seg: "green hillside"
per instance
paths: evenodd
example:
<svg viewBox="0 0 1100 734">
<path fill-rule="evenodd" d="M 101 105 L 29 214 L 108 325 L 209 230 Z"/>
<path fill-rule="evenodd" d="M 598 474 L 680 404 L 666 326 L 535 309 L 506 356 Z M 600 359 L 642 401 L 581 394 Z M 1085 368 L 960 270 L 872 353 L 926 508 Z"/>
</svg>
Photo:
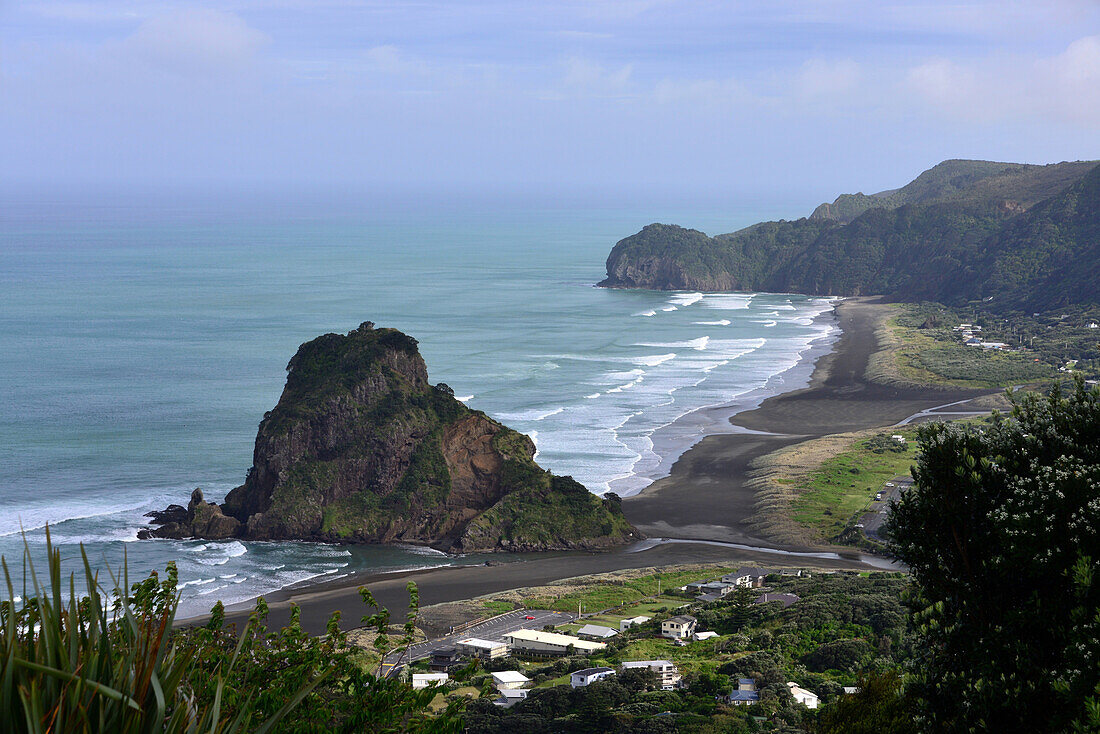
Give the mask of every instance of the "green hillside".
<svg viewBox="0 0 1100 734">
<path fill-rule="evenodd" d="M 760 223 L 733 233 L 714 237 L 672 225 L 654 224 L 619 242 L 608 257 L 606 286 L 661 289 L 750 290 L 848 296 L 881 294 L 900 301 L 938 301 L 951 304 L 986 298 L 998 309 L 1041 310 L 1070 304 L 1099 302 L 1100 292 L 1094 285 L 1100 272 L 1097 241 L 1100 224 L 1100 170 L 1094 161 L 1037 166 L 976 161 L 945 161 L 900 189 L 869 196 L 861 194 L 845 196 L 806 219 Z"/>
</svg>

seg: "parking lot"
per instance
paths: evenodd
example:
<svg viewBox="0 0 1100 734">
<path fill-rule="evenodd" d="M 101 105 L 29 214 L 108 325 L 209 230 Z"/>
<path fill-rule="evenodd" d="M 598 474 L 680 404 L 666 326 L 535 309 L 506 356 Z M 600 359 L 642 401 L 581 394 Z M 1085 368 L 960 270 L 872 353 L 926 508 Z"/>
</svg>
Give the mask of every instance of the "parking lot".
<svg viewBox="0 0 1100 734">
<path fill-rule="evenodd" d="M 890 502 L 901 497 L 901 494 L 912 486 L 913 480 L 910 476 L 898 476 L 885 483 L 881 500 L 872 501 L 870 509 L 861 519 L 864 533 L 867 537 L 880 542 L 886 542 L 881 533 L 882 527 L 888 515 Z"/>
<path fill-rule="evenodd" d="M 520 609 L 498 616 L 458 633 L 416 644 L 410 647 L 408 653 L 403 655 L 397 652 L 387 655 L 383 668 L 383 674 L 388 674 L 399 657 L 403 664 L 430 656 L 433 651 L 453 647 L 460 640 L 473 637 L 493 641 L 503 641 L 505 635 L 520 629 L 542 630 L 546 625 L 559 625 L 569 623 L 577 617 L 575 613 L 546 610 L 528 610 Z"/>
</svg>

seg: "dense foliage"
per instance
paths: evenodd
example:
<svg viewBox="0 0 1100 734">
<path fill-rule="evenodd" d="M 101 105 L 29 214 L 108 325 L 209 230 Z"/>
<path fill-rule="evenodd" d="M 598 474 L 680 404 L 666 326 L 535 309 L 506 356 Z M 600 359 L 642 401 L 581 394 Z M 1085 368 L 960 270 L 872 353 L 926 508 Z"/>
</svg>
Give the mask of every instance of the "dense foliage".
<svg viewBox="0 0 1100 734">
<path fill-rule="evenodd" d="M 46 541 L 49 563 L 46 585 L 39 584 L 28 549 L 23 560 L 30 570 L 25 598 L 15 594 L 15 582 L 5 562 L 4 568 L 9 598 L 0 605 L 0 715 L 4 732 L 425 732 L 430 734 L 453 734 L 463 729 L 458 706 L 428 714 L 435 690 L 414 691 L 406 682 L 374 676 L 363 654 L 348 643 L 334 616 L 324 637 L 308 636 L 299 627 L 297 609 L 288 626 L 269 632 L 262 598 L 241 633 L 224 627 L 220 602 L 205 627 L 173 628 L 178 600 L 175 566 L 169 566 L 163 581 L 157 574 L 130 586 L 126 593 L 116 589 L 111 595 L 102 589 L 85 558 L 87 595 L 76 595 L 74 580 L 61 578 L 59 552 Z M 389 611 L 379 608 L 364 589 L 364 601 L 376 610 L 361 621 L 379 632 L 376 645 L 383 653 L 395 643 L 389 639 Z M 410 584 L 410 608 L 398 644 L 407 644 L 414 628 L 419 603 L 415 585 Z M 119 588 L 127 588 L 124 569 Z"/>
<path fill-rule="evenodd" d="M 910 569 L 919 591 L 910 600 L 918 623 L 911 691 L 928 730 L 951 732 L 1004 731 L 1095 731 L 1100 728 L 1100 580 L 1096 575 L 1100 549 L 1100 390 L 1087 390 L 1080 379 L 1070 395 L 1054 389 L 1047 399 L 1031 393 L 1016 401 L 1010 418 L 1001 417 L 986 427 L 934 423 L 920 429 L 922 449 L 915 472 L 916 486 L 895 507 L 888 525 L 893 548 Z"/>
</svg>

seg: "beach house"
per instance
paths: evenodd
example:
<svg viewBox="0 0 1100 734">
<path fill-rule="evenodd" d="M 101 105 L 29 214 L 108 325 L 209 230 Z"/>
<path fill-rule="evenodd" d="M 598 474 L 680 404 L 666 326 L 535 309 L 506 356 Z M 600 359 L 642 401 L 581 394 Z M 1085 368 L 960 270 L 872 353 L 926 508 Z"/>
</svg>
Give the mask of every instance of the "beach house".
<svg viewBox="0 0 1100 734">
<path fill-rule="evenodd" d="M 816 709 L 819 704 L 819 698 L 816 694 L 801 687 L 796 682 L 787 682 L 787 685 L 796 702 L 801 704 L 810 709 Z"/>
<path fill-rule="evenodd" d="M 594 667 L 573 672 L 570 676 L 570 683 L 573 688 L 585 687 L 596 681 L 604 679 L 615 674 L 614 669 L 607 667 Z"/>
<path fill-rule="evenodd" d="M 611 628 L 604 626 L 592 624 L 586 624 L 576 632 L 577 636 L 583 639 L 590 640 L 599 641 L 608 639 L 617 635 L 617 631 Z"/>
<path fill-rule="evenodd" d="M 661 690 L 674 690 L 681 682 L 682 678 L 675 664 L 668 660 L 644 660 L 636 661 L 622 662 L 623 670 L 635 668 L 649 668 L 655 672 Z"/>
<path fill-rule="evenodd" d="M 679 640 L 689 639 L 694 634 L 697 623 L 696 619 L 689 615 L 679 615 L 662 621 L 661 626 L 661 635 L 667 638 Z"/>
<path fill-rule="evenodd" d="M 636 616 L 636 617 L 625 619 L 620 621 L 620 631 L 624 631 L 633 626 L 642 624 L 650 620 L 650 617 L 644 616 Z"/>
<path fill-rule="evenodd" d="M 771 572 L 766 569 L 754 567 L 743 567 L 737 571 L 722 577 L 722 581 L 736 586 L 755 587 L 759 587 L 763 585 L 765 577 Z"/>
<path fill-rule="evenodd" d="M 491 674 L 494 687 L 499 691 L 521 689 L 530 683 L 530 679 L 521 672 L 513 670 L 507 671 L 498 671 Z"/>
<path fill-rule="evenodd" d="M 781 604 L 784 609 L 799 601 L 800 597 L 792 593 L 779 593 L 765 592 L 754 600 L 753 604 L 764 604 L 773 602 L 777 602 Z"/>
<path fill-rule="evenodd" d="M 750 678 L 742 678 L 738 680 L 737 687 L 731 690 L 730 694 L 725 697 L 726 702 L 732 705 L 752 705 L 759 702 L 759 694 L 754 680 Z"/>
<path fill-rule="evenodd" d="M 502 708 L 510 708 L 521 701 L 525 700 L 528 694 L 528 690 L 516 689 L 505 689 L 499 691 L 500 696 L 493 700 L 493 704 Z"/>
<path fill-rule="evenodd" d="M 444 685 L 449 679 L 448 673 L 442 672 L 436 672 L 434 673 L 414 673 L 411 677 L 411 681 L 413 689 L 423 689 L 435 685 Z"/>
<path fill-rule="evenodd" d="M 508 644 L 502 641 L 493 641 L 476 638 L 467 638 L 456 642 L 456 648 L 459 653 L 468 657 L 484 660 L 490 660 L 505 657 L 508 653 Z"/>
</svg>

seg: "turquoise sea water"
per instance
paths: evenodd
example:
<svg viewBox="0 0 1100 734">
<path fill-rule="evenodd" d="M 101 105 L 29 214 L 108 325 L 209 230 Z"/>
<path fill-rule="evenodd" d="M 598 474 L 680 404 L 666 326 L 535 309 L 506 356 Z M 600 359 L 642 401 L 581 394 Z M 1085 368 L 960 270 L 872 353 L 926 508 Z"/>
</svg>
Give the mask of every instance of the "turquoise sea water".
<svg viewBox="0 0 1100 734">
<path fill-rule="evenodd" d="M 832 337 L 828 300 L 773 294 L 657 293 L 596 289 L 610 245 L 654 219 L 694 222 L 725 232 L 774 212 L 572 204 L 556 207 L 509 201 L 417 198 L 343 202 L 103 197 L 25 198 L 0 205 L 0 550 L 9 560 L 19 556 L 22 528 L 37 547 L 48 522 L 70 568 L 83 542 L 95 565 L 117 564 L 125 550 L 134 576 L 176 559 L 184 586 L 183 614 L 205 611 L 218 597 L 229 603 L 320 576 L 479 561 L 416 548 L 340 547 L 317 544 L 174 541 L 131 542 L 149 510 L 185 501 L 195 486 L 217 501 L 245 477 L 257 424 L 281 393 L 286 363 L 300 343 L 324 332 L 346 332 L 365 320 L 403 329 L 418 339 L 432 380 L 446 382 L 469 404 L 536 438 L 540 463 L 560 474 L 571 474 L 595 492 L 634 493 L 666 471 L 675 455 L 661 455 L 661 446 L 685 446 L 693 439 L 654 441 L 655 432 L 675 439 L 679 425 L 698 433 L 698 410 L 798 385 L 790 371 L 809 350 Z"/>
</svg>

